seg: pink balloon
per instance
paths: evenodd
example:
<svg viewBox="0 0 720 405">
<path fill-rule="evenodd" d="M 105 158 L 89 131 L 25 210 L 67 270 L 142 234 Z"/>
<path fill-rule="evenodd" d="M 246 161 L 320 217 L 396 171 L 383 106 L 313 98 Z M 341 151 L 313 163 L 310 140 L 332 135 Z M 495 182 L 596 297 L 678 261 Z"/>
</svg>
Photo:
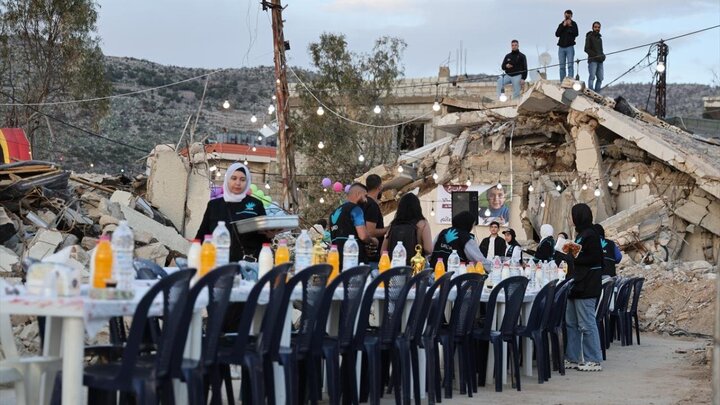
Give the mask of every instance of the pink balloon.
<svg viewBox="0 0 720 405">
<path fill-rule="evenodd" d="M 327 178 L 323 178 L 321 183 L 324 188 L 326 188 L 330 187 L 332 183 L 331 179 Z"/>
<path fill-rule="evenodd" d="M 344 189 L 345 193 L 349 193 L 351 186 L 349 183 L 348 185 L 346 185 Z"/>
<path fill-rule="evenodd" d="M 341 192 L 343 190 L 343 186 L 342 183 L 339 182 L 335 182 L 333 185 L 333 190 L 336 192 Z"/>
</svg>

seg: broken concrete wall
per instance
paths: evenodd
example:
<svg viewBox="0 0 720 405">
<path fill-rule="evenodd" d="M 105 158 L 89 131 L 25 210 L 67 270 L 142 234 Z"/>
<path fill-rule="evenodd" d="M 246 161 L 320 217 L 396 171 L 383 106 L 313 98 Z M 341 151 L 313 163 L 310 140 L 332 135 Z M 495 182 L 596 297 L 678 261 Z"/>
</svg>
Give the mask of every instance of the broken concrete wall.
<svg viewBox="0 0 720 405">
<path fill-rule="evenodd" d="M 209 182 L 205 174 L 204 167 L 200 167 L 191 171 L 188 183 L 188 187 L 186 207 L 185 229 L 184 234 L 185 238 L 194 238 L 196 233 L 199 228 L 209 200 L 211 191 Z"/>
<path fill-rule="evenodd" d="M 188 167 L 187 160 L 180 156 L 174 150 L 167 150 L 163 151 L 155 151 L 154 155 L 152 160 L 148 162 L 150 173 L 147 184 L 147 193 L 146 197 L 151 204 L 160 210 L 163 214 L 169 218 L 177 229 L 182 229 L 184 220 L 186 194 L 188 179 Z"/>
</svg>

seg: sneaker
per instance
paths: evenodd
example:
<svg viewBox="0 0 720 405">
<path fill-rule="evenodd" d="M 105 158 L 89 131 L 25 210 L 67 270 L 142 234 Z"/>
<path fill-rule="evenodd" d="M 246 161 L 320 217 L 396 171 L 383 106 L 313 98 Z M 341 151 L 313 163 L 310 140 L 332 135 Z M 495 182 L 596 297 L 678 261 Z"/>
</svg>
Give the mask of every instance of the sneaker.
<svg viewBox="0 0 720 405">
<path fill-rule="evenodd" d="M 577 362 L 573 362 L 566 360 L 564 362 L 564 368 L 567 369 L 578 369 L 579 365 Z"/>
<path fill-rule="evenodd" d="M 602 367 L 600 363 L 596 362 L 588 362 L 581 364 L 576 368 L 580 371 L 602 371 Z"/>
</svg>

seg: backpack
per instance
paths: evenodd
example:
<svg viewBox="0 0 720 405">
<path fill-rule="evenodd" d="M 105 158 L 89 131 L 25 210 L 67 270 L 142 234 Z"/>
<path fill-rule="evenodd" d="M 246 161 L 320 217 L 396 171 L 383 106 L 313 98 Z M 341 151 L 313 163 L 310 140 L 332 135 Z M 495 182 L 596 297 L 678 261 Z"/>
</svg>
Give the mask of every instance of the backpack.
<svg viewBox="0 0 720 405">
<path fill-rule="evenodd" d="M 406 223 L 394 225 L 391 225 L 388 237 L 388 254 L 392 257 L 392 253 L 399 240 L 402 243 L 406 251 L 406 265 L 410 265 L 410 260 L 415 254 L 415 247 L 419 242 L 417 234 L 417 221 L 410 223 Z"/>
</svg>

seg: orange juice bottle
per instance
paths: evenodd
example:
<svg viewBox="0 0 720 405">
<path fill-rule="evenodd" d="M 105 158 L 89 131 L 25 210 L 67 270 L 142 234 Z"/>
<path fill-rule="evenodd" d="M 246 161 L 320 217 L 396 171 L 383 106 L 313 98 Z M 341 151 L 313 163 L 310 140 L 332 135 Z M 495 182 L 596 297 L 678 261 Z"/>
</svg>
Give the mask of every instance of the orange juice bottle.
<svg viewBox="0 0 720 405">
<path fill-rule="evenodd" d="M 275 253 L 275 267 L 281 264 L 286 263 L 290 261 L 290 255 L 289 250 L 287 246 L 287 240 L 283 239 L 279 241 L 279 245 Z"/>
<path fill-rule="evenodd" d="M 446 271 L 444 263 L 442 258 L 438 258 L 434 269 L 434 276 L 435 280 L 437 280 L 442 277 L 445 273 Z"/>
<path fill-rule="evenodd" d="M 340 262 L 339 253 L 337 245 L 332 244 L 329 252 L 327 255 L 327 263 L 332 266 L 332 270 L 328 279 L 328 284 L 336 277 L 339 275 Z"/>
<path fill-rule="evenodd" d="M 384 250 L 386 251 L 382 251 L 382 253 L 378 266 L 379 273 L 382 273 L 386 271 L 391 268 L 391 261 L 389 257 L 388 251 Z M 381 283 L 379 287 L 384 288 L 384 283 Z"/>
<path fill-rule="evenodd" d="M 111 279 L 112 277 L 112 272 L 113 254 L 109 236 L 106 235 L 101 237 L 96 249 L 94 263 L 94 270 L 92 284 L 92 288 L 106 288 L 106 280 Z"/>
<path fill-rule="evenodd" d="M 212 242 L 212 235 L 205 235 L 204 241 L 201 247 L 199 277 L 202 277 L 215 267 L 216 263 L 216 248 Z"/>
</svg>

